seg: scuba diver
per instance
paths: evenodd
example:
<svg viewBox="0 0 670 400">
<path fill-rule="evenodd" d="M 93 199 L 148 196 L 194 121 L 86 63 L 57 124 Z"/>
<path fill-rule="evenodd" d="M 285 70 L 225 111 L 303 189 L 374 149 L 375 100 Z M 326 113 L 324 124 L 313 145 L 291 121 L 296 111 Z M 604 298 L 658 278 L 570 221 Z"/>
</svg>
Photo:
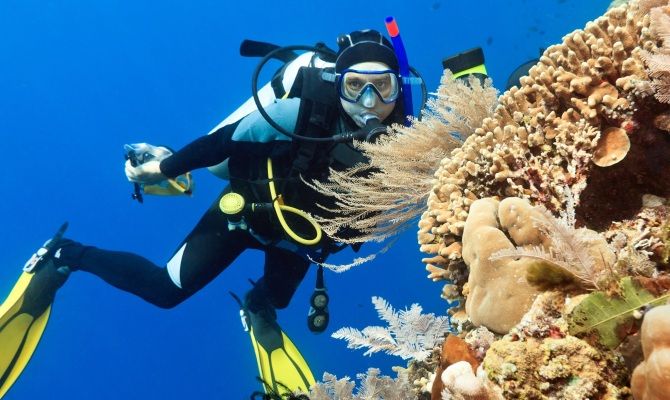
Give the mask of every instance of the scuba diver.
<svg viewBox="0 0 670 400">
<path fill-rule="evenodd" d="M 179 179 L 197 168 L 216 167 L 218 173 L 228 178 L 229 184 L 183 241 L 164 267 L 133 253 L 100 249 L 64 237 L 66 224 L 31 257 L 9 297 L 0 307 L 0 398 L 10 388 L 28 362 L 45 328 L 55 294 L 72 271 L 83 271 L 94 274 L 113 286 L 137 296 L 161 308 L 175 307 L 208 284 L 248 249 L 262 250 L 265 255 L 263 275 L 239 302 L 243 321 L 250 333 L 266 392 L 286 393 L 298 390 L 307 392 L 315 380 L 306 362 L 277 323 L 275 309 L 286 308 L 312 263 L 320 263 L 343 247 L 322 232 L 309 213 L 325 213 L 316 204 L 334 208 L 334 199 L 324 198 L 304 181 L 322 181 L 328 177 L 329 169 L 342 170 L 366 160 L 352 144 L 353 139 L 372 140 L 393 123 L 405 123 L 407 115 L 403 105 L 410 100 L 403 91 L 402 65 L 392 43 L 380 31 L 362 30 L 339 36 L 336 54 L 323 46 L 313 58 L 320 58 L 327 66 L 317 67 L 314 60 L 300 70 L 286 94 L 264 106 L 195 140 L 178 151 L 145 144 L 129 145 L 125 170 L 126 176 L 136 187 L 135 199 L 142 200 L 141 189 L 155 188 L 167 181 L 182 192 L 190 189 Z M 325 330 L 328 318 L 323 272 L 320 267 L 308 321 L 309 329 L 317 333 Z M 280 59 L 290 53 L 278 51 L 274 55 Z"/>
<path fill-rule="evenodd" d="M 239 304 L 242 323 L 250 335 L 265 393 L 282 395 L 298 391 L 307 392 L 315 380 L 306 361 L 276 321 L 276 309 L 286 308 L 312 263 L 318 264 L 316 288 L 311 298 L 307 322 L 311 332 L 322 333 L 328 325 L 328 298 L 323 280 L 322 264 L 330 255 L 346 247 L 324 234 L 310 213 L 328 217 L 327 209 L 336 209 L 335 201 L 314 190 L 306 181 L 325 181 L 331 169 L 343 170 L 367 160 L 353 145 L 353 140 L 374 141 L 389 125 L 407 123 L 408 116 L 415 115 L 412 104 L 412 85 L 421 84 L 424 105 L 427 93 L 421 77 L 408 63 L 396 23 L 390 16 L 386 22 L 391 41 L 375 29 L 355 31 L 337 38 L 337 53 L 324 45 L 280 47 L 261 42 L 243 41 L 241 55 L 263 57 L 252 78 L 253 97 L 211 131 L 175 152 L 167 148 L 143 143 L 126 145 L 125 175 L 134 185 L 133 198 L 142 203 L 144 194 L 164 194 L 191 193 L 190 171 L 206 167 L 229 183 L 163 267 L 133 253 L 99 249 L 64 237 L 67 223 L 27 261 L 24 270 L 5 302 L 0 305 L 0 399 L 7 392 L 26 366 L 46 327 L 56 293 L 72 271 L 90 272 L 112 285 L 161 308 L 173 308 L 207 285 L 248 249 L 262 250 L 265 256 L 263 275 L 242 299 L 233 294 Z M 486 77 L 483 53 L 478 47 L 443 60 L 443 67 L 451 69 L 455 79 L 466 79 L 468 75 Z M 285 62 L 270 82 L 258 91 L 257 80 L 262 66 L 272 58 Z M 308 51 L 299 56 L 293 50 Z M 356 252 L 360 244 L 352 245 Z"/>
</svg>

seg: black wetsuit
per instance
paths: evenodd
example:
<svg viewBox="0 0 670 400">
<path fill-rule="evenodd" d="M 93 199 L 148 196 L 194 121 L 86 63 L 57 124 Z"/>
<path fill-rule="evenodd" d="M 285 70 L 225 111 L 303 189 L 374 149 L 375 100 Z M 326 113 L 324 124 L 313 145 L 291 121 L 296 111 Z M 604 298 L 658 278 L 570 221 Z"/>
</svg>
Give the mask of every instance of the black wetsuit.
<svg viewBox="0 0 670 400">
<path fill-rule="evenodd" d="M 289 240 L 276 222 L 273 212 L 247 214 L 248 229 L 229 229 L 228 219 L 218 208 L 219 197 L 180 245 L 165 269 L 136 254 L 98 249 L 68 240 L 63 241 L 56 263 L 95 274 L 115 287 L 134 294 L 151 303 L 164 308 L 174 307 L 202 288 L 224 270 L 246 249 L 258 249 L 265 252 L 264 274 L 247 297 L 247 307 L 253 311 L 268 304 L 276 308 L 286 307 L 311 264 L 303 252 L 321 250 L 333 244 L 330 238 L 324 237 L 319 245 L 307 248 Z M 214 165 L 228 158 L 231 187 L 248 201 L 271 201 L 268 194 L 266 169 L 268 156 L 273 160 L 277 189 L 283 196 L 286 204 L 311 212 L 317 211 L 314 203 L 326 201 L 309 188 L 296 176 L 290 177 L 297 144 L 273 129 L 255 112 L 235 124 L 226 126 L 212 134 L 199 138 L 160 163 L 161 170 L 167 177 L 175 177 L 188 171 Z M 362 161 L 361 155 L 346 144 L 334 145 L 319 146 L 320 158 L 311 163 L 309 171 L 300 172 L 308 178 L 324 178 L 328 173 L 328 167 L 337 164 L 337 157 L 330 153 L 348 153 L 349 160 Z M 299 103 L 299 99 L 276 102 L 267 109 L 287 129 L 294 129 Z M 291 221 L 300 232 L 300 221 Z M 321 254 L 313 253 L 315 257 L 326 258 Z"/>
</svg>

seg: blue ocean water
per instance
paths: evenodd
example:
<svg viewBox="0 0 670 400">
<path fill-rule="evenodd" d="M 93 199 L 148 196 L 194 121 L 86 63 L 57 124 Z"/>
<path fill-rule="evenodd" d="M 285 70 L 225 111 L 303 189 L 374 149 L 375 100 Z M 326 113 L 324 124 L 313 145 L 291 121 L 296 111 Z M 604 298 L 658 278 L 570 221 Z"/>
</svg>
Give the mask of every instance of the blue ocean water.
<svg viewBox="0 0 670 400">
<path fill-rule="evenodd" d="M 205 171 L 196 171 L 196 195 L 192 198 L 146 198 L 144 206 L 130 200 L 131 187 L 123 175 L 123 143 L 147 142 L 179 147 L 207 132 L 250 96 L 250 76 L 258 60 L 239 57 L 239 43 L 246 38 L 289 44 L 312 44 L 321 40 L 334 47 L 336 35 L 365 27 L 384 30 L 383 19 L 391 14 L 397 18 L 411 63 L 424 75 L 430 92 L 438 88 L 442 58 L 476 46 L 484 47 L 488 72 L 500 90 L 514 67 L 538 55 L 539 51 L 604 12 L 609 0 L 537 0 L 479 1 L 475 5 L 437 0 L 359 2 L 270 1 L 228 2 L 205 0 L 190 2 L 168 1 L 3 0 L 0 4 L 0 135 L 3 147 L 0 247 L 0 297 L 8 294 L 26 258 L 66 220 L 70 222 L 69 237 L 102 248 L 132 251 L 163 265 L 225 184 Z M 75 273 L 58 293 L 49 325 L 35 356 L 5 399 L 243 399 L 259 388 L 255 361 L 247 334 L 241 328 L 237 306 L 227 292 L 243 293 L 250 287 L 247 279 L 261 276 L 261 253 L 249 252 L 208 286 L 174 310 L 160 310 L 87 274 Z M 392 374 L 391 365 L 405 365 L 402 359 L 384 355 L 365 357 L 329 335 L 342 326 L 362 327 L 380 324 L 370 300 L 376 294 L 400 309 L 418 301 L 425 311 L 444 315 L 446 304 L 439 297 L 441 283 L 428 282 L 413 230 L 404 234 L 393 248 L 370 263 L 339 275 L 327 272 L 326 281 L 331 298 L 331 324 L 326 334 L 312 335 L 306 328 L 305 318 L 316 272 L 311 270 L 289 307 L 279 312 L 279 322 L 305 354 L 317 378 L 327 371 L 339 377 L 363 372 L 370 366 L 380 367 L 385 374 Z M 332 262 L 348 262 L 351 252 L 333 257 Z"/>
</svg>

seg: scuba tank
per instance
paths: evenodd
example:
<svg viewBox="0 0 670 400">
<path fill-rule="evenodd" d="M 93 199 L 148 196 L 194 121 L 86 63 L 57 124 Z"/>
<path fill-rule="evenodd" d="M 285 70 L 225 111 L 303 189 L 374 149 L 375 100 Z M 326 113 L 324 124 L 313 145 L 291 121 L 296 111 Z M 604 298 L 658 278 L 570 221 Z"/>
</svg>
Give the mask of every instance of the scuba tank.
<svg viewBox="0 0 670 400">
<path fill-rule="evenodd" d="M 277 99 L 285 97 L 290 91 L 301 67 L 305 67 L 310 66 L 319 68 L 334 67 L 334 62 L 321 59 L 325 56 L 319 54 L 314 51 L 309 51 L 302 54 L 298 55 L 291 51 L 286 51 L 272 58 L 283 60 L 289 60 L 280 68 L 276 72 L 271 81 L 267 82 L 257 93 L 262 105 L 267 106 Z M 209 132 L 209 135 L 222 127 L 238 121 L 257 109 L 253 95 Z M 249 51 L 250 47 L 258 47 L 264 45 L 271 49 L 268 53 L 282 48 L 277 46 L 249 40 L 242 41 L 240 52 L 244 57 L 259 56 L 263 57 L 267 55 Z M 288 53 L 288 57 L 284 55 Z"/>
</svg>

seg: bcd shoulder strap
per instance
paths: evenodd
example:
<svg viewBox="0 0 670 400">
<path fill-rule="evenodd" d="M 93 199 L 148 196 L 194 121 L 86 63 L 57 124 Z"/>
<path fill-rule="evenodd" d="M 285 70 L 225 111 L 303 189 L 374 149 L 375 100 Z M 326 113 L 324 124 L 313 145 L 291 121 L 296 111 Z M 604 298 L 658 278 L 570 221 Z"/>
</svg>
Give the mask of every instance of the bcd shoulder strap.
<svg viewBox="0 0 670 400">
<path fill-rule="evenodd" d="M 288 97 L 298 97 L 302 100 L 294 133 L 299 135 L 313 137 L 327 137 L 331 136 L 339 114 L 337 102 L 338 98 L 334 83 L 322 79 L 323 69 L 312 67 L 301 67 Z M 311 166 L 315 163 L 323 162 L 327 165 L 329 161 L 322 158 L 327 157 L 326 150 L 332 145 L 317 141 L 295 140 L 295 155 L 291 175 L 295 175 L 309 171 Z"/>
</svg>

